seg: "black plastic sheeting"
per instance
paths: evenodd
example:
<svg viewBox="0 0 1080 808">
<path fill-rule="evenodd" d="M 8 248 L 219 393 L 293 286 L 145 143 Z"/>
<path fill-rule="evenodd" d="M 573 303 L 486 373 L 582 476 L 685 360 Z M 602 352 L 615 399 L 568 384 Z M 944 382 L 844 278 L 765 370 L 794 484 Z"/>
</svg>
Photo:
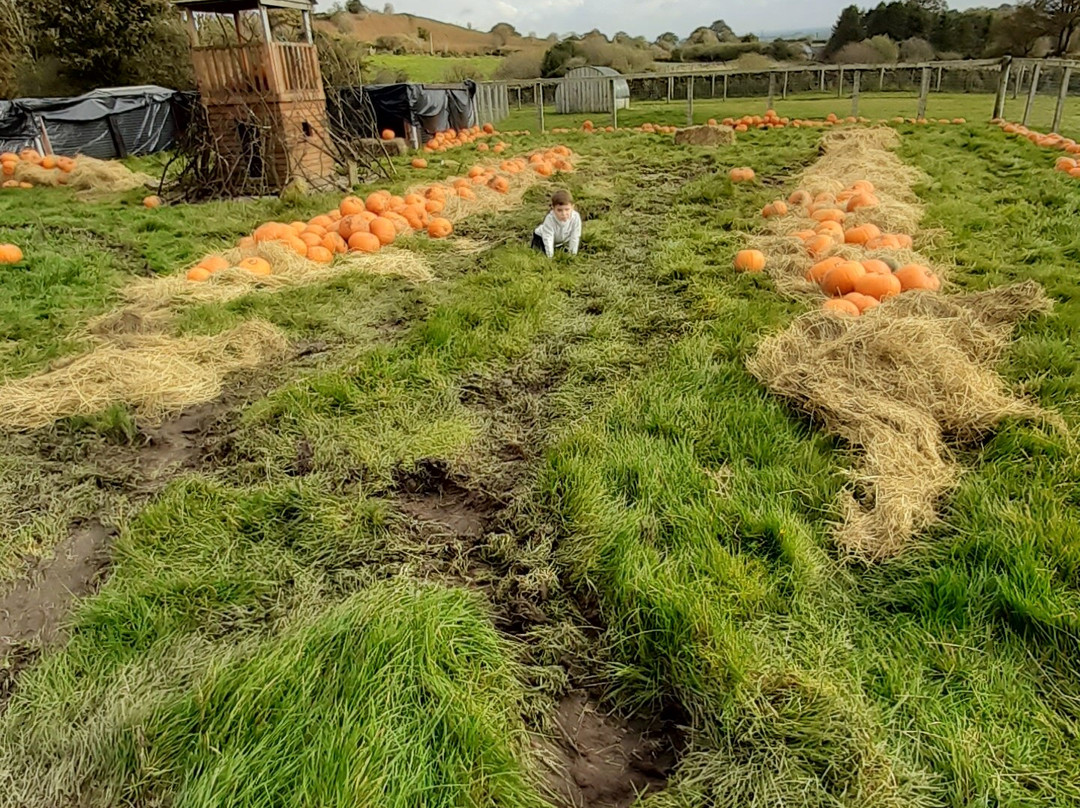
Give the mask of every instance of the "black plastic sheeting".
<svg viewBox="0 0 1080 808">
<path fill-rule="evenodd" d="M 467 80 L 460 88 L 432 87 L 420 84 L 408 83 L 341 88 L 328 92 L 327 102 L 331 121 L 353 135 L 361 137 L 376 137 L 384 130 L 392 130 L 399 137 L 407 136 L 406 125 L 420 132 L 422 141 L 426 142 L 438 132 L 449 128 L 462 129 L 476 125 L 477 117 L 474 101 L 476 84 Z M 375 122 L 374 130 L 369 127 L 372 116 Z"/>
<path fill-rule="evenodd" d="M 178 128 L 174 108 L 179 94 L 172 90 L 155 86 L 145 86 L 97 90 L 75 98 L 21 99 L 0 103 L 0 151 L 17 151 L 26 147 L 42 149 L 44 144 L 39 127 L 43 127 L 54 154 L 64 155 L 85 155 L 102 159 L 113 159 L 130 155 L 145 155 L 168 149 L 173 145 Z"/>
</svg>

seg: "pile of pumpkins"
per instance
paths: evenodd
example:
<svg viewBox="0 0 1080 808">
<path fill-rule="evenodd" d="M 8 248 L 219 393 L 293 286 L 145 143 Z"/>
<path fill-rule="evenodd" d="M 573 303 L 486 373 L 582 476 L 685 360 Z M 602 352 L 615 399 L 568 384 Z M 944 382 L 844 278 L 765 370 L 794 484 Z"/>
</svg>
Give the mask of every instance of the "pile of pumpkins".
<svg viewBox="0 0 1080 808">
<path fill-rule="evenodd" d="M 57 172 L 59 184 L 64 184 L 66 175 L 71 173 L 77 166 L 77 161 L 73 158 L 61 156 L 49 155 L 44 156 L 32 148 L 26 148 L 17 153 L 13 152 L 6 152 L 0 153 L 0 188 L 9 189 L 26 189 L 34 187 L 32 183 L 14 179 L 19 164 L 31 164 L 43 169 Z"/>
<path fill-rule="evenodd" d="M 502 133 L 497 131 L 493 124 L 487 122 L 481 126 L 474 126 L 468 129 L 459 130 L 449 129 L 438 132 L 424 144 L 423 151 L 427 153 L 442 153 L 452 149 L 463 147 L 475 143 L 477 150 L 482 151 L 492 150 L 496 153 L 502 153 L 509 145 L 500 139 L 493 146 L 484 141 L 498 135 L 504 136 L 529 135 L 528 130 Z M 390 130 L 385 130 L 382 134 L 384 139 L 393 138 L 395 134 Z"/>
<path fill-rule="evenodd" d="M 249 251 L 264 243 L 278 244 L 315 263 L 330 264 L 339 253 L 376 253 L 383 247 L 394 243 L 398 237 L 409 232 L 424 231 L 430 238 L 441 239 L 453 234 L 453 223 L 440 215 L 451 197 L 471 201 L 477 198 L 474 188 L 484 186 L 498 193 L 507 193 L 510 188 L 512 175 L 521 173 L 531 166 L 538 174 L 549 175 L 555 170 L 571 170 L 573 152 L 562 144 L 551 149 L 534 151 L 527 159 L 519 158 L 503 162 L 500 167 L 511 177 L 498 173 L 494 168 L 477 165 L 470 169 L 467 177 L 447 179 L 444 183 L 431 185 L 402 196 L 393 195 L 387 190 L 376 190 L 364 198 L 347 195 L 335 209 L 306 221 L 265 223 L 237 243 L 240 250 Z M 189 281 L 202 282 L 233 265 L 222 255 L 209 255 L 188 271 L 186 276 Z M 254 275 L 271 275 L 274 268 L 264 257 L 248 256 L 235 266 Z"/>
<path fill-rule="evenodd" d="M 797 190 L 786 200 L 776 200 L 761 210 L 764 219 L 798 214 L 807 220 L 807 227 L 792 234 L 792 238 L 800 240 L 807 255 L 816 262 L 806 271 L 805 278 L 816 284 L 827 297 L 822 308 L 833 313 L 857 316 L 877 306 L 887 298 L 913 290 L 940 290 L 940 279 L 927 267 L 920 264 L 899 265 L 890 259 L 869 258 L 853 260 L 830 254 L 841 245 L 880 251 L 910 249 L 913 245 L 911 235 L 884 233 L 873 223 L 845 227 L 848 215 L 862 209 L 872 209 L 879 204 L 873 184 L 866 180 L 860 180 L 836 195 L 824 192 L 813 195 L 805 190 Z M 742 250 L 735 257 L 735 268 L 740 271 L 759 272 L 765 268 L 766 256 L 758 250 Z"/>
<path fill-rule="evenodd" d="M 1045 134 L 1022 125 L 1009 122 L 1002 119 L 994 119 L 992 123 L 999 126 L 1007 134 L 1025 138 L 1035 145 L 1043 148 L 1063 151 L 1072 156 L 1063 156 L 1058 158 L 1055 163 L 1055 170 L 1065 173 L 1074 178 L 1080 179 L 1080 145 L 1074 140 L 1055 133 Z"/>
</svg>

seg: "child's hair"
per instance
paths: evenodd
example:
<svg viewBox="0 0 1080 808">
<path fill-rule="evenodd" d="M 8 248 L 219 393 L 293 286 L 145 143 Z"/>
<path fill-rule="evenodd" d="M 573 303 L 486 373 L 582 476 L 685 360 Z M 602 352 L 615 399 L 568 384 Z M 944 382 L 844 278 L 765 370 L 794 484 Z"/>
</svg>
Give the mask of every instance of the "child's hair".
<svg viewBox="0 0 1080 808">
<path fill-rule="evenodd" d="M 571 193 L 565 190 L 558 190 L 552 195 L 550 203 L 552 207 L 563 205 L 569 205 L 573 204 L 573 199 Z"/>
</svg>

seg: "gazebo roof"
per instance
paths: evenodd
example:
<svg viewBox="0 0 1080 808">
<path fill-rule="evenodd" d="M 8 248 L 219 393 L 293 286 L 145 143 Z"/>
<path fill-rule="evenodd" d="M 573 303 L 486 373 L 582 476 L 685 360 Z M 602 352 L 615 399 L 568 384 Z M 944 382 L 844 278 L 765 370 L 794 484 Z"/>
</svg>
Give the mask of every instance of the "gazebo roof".
<svg viewBox="0 0 1080 808">
<path fill-rule="evenodd" d="M 313 0 L 173 0 L 176 6 L 187 10 L 211 13 L 229 14 L 239 11 L 254 10 L 260 7 L 291 9 L 303 11 L 311 11 L 314 4 Z"/>
</svg>

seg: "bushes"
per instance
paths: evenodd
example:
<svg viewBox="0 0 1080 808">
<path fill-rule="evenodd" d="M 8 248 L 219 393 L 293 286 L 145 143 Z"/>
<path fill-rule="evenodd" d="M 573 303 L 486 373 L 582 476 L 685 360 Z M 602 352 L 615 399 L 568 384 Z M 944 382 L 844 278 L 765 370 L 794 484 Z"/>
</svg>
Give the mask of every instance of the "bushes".
<svg viewBox="0 0 1080 808">
<path fill-rule="evenodd" d="M 622 73 L 640 72 L 646 70 L 653 61 L 652 47 L 641 47 L 611 43 L 602 36 L 590 36 L 583 39 L 570 39 L 559 42 L 545 53 L 541 65 L 541 74 L 545 77 L 561 77 L 575 67 L 587 65 L 610 67 Z"/>
<path fill-rule="evenodd" d="M 900 56 L 902 61 L 907 62 L 913 62 L 928 61 L 934 59 L 935 55 L 934 49 L 930 43 L 924 39 L 917 37 L 912 37 L 903 41 L 900 45 Z"/>
<path fill-rule="evenodd" d="M 504 58 L 494 73 L 494 79 L 504 80 L 534 78 L 542 75 L 542 64 L 544 57 L 544 51 L 535 49 L 516 52 Z"/>
</svg>

